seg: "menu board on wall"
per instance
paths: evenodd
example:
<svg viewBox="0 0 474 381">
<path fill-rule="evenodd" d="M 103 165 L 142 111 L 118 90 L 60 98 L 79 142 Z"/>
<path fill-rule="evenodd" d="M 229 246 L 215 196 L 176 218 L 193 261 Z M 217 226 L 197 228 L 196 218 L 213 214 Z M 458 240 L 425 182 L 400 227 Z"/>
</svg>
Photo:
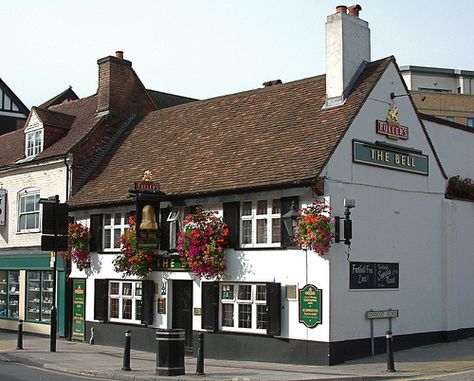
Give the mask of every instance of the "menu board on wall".
<svg viewBox="0 0 474 381">
<path fill-rule="evenodd" d="M 350 262 L 350 289 L 388 289 L 399 288 L 399 264 L 397 263 L 358 262 Z"/>
</svg>

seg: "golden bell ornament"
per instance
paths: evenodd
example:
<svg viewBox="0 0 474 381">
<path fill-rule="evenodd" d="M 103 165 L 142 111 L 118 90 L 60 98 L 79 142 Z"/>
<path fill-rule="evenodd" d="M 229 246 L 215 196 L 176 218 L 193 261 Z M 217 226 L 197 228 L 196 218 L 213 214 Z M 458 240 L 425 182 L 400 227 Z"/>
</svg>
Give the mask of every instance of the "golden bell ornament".
<svg viewBox="0 0 474 381">
<path fill-rule="evenodd" d="M 143 207 L 142 214 L 142 221 L 140 225 L 140 230 L 158 230 L 158 225 L 156 219 L 155 211 L 152 205 L 146 205 Z"/>
</svg>

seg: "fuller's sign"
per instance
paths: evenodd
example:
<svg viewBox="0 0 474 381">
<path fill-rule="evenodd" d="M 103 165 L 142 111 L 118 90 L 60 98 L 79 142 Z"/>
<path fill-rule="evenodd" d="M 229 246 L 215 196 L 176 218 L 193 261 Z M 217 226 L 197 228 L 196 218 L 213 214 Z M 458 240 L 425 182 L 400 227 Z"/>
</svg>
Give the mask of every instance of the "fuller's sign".
<svg viewBox="0 0 474 381">
<path fill-rule="evenodd" d="M 376 120 L 376 132 L 386 136 L 390 139 L 397 140 L 399 139 L 408 140 L 409 135 L 408 134 L 408 127 L 401 126 L 397 123 L 390 122 L 386 121 Z"/>
<path fill-rule="evenodd" d="M 306 284 L 303 288 L 299 290 L 299 322 L 304 324 L 307 328 L 313 328 L 322 323 L 322 290 L 311 284 Z"/>
<path fill-rule="evenodd" d="M 428 175 L 428 156 L 400 148 L 391 148 L 354 140 L 353 143 L 353 162 L 378 166 L 398 170 L 424 175 Z"/>
<path fill-rule="evenodd" d="M 147 181 L 136 181 L 134 187 L 136 191 L 143 192 L 152 192 L 152 193 L 156 192 L 160 192 L 160 184 Z"/>
<path fill-rule="evenodd" d="M 0 189 L 0 225 L 5 225 L 6 223 L 6 200 L 7 194 L 6 189 Z"/>
</svg>

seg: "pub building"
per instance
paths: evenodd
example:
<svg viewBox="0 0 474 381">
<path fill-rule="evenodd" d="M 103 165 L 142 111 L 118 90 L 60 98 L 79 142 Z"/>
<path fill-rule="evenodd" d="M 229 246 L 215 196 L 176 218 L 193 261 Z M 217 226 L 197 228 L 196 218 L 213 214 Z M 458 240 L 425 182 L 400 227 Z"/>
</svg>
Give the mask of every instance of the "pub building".
<svg viewBox="0 0 474 381">
<path fill-rule="evenodd" d="M 359 6 L 340 6 L 326 20 L 326 74 L 288 83 L 269 81 L 263 88 L 180 105 L 148 113 L 125 138 L 107 162 L 69 201 L 71 216 L 91 229 L 91 266 L 81 271 L 73 267 L 70 278 L 83 281 L 85 289 L 85 312 L 77 337 L 105 345 L 122 345 L 124 331 L 131 328 L 135 348 L 155 351 L 155 331 L 159 328 L 184 328 L 187 351 L 196 353 L 198 332 L 205 331 L 206 357 L 319 365 L 333 364 L 384 351 L 385 331 L 391 326 L 397 349 L 462 337 L 473 333 L 474 307 L 464 304 L 461 290 L 472 288 L 472 276 L 466 276 L 474 261 L 468 239 L 473 231 L 472 202 L 445 198 L 448 177 L 455 176 L 445 141 L 472 141 L 472 133 L 422 119 L 414 107 L 394 57 L 371 61 L 368 23 L 359 18 Z M 177 231 L 183 228 L 185 217 L 200 209 L 216 211 L 229 226 L 226 276 L 208 279 L 195 277 L 177 256 Z M 154 270 L 143 279 L 115 271 L 113 261 L 120 252 L 119 236 L 128 229 L 128 217 L 133 214 L 159 235 L 160 242 Z M 315 200 L 324 200 L 331 208 L 331 218 L 337 217 L 337 233 L 327 254 L 298 248 L 283 223 Z M 137 181 L 141 181 L 144 171 L 152 175 L 153 189 L 142 192 L 150 196 L 144 204 L 135 203 Z"/>
</svg>

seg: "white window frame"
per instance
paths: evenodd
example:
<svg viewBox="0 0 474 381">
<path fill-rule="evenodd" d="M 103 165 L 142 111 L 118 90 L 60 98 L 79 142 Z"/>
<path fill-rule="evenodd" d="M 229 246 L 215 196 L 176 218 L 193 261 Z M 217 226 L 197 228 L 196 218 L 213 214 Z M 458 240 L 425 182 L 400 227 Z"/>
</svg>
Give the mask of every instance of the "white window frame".
<svg viewBox="0 0 474 381">
<path fill-rule="evenodd" d="M 18 218 L 17 221 L 17 233 L 23 233 L 40 232 L 40 225 L 41 221 L 40 216 L 40 207 L 38 201 L 36 204 L 36 209 L 32 211 L 22 211 L 22 200 L 28 197 L 36 197 L 39 202 L 40 197 L 40 193 L 39 189 L 35 188 L 28 188 L 20 191 L 17 195 L 17 204 L 18 202 L 17 213 Z M 21 224 L 22 216 L 32 215 L 37 213 L 37 226 L 33 228 L 22 228 Z"/>
<path fill-rule="evenodd" d="M 44 130 L 41 125 L 40 127 L 29 130 L 25 133 L 25 155 L 28 159 L 35 156 L 42 152 L 44 145 Z M 30 147 L 30 140 L 33 143 Z"/>
<path fill-rule="evenodd" d="M 252 248 L 275 247 L 281 247 L 281 230 L 280 233 L 280 242 L 272 243 L 272 225 L 273 219 L 280 219 L 280 225 L 281 223 L 281 202 L 279 198 L 274 198 L 266 199 L 262 198 L 257 200 L 247 200 L 241 202 L 240 215 L 240 247 L 245 248 Z M 267 219 L 267 242 L 263 243 L 257 243 L 257 221 L 262 219 Z M 244 233 L 243 227 L 244 223 L 243 221 L 252 221 L 252 230 L 251 243 L 243 243 Z M 267 201 L 267 214 L 257 214 L 258 201 Z M 243 215 L 243 204 L 246 202 L 252 202 L 251 215 Z M 273 213 L 273 203 L 274 199 L 280 201 L 280 213 Z"/>
<path fill-rule="evenodd" d="M 219 291 L 219 328 L 221 331 L 238 332 L 244 333 L 265 334 L 267 333 L 267 328 L 257 328 L 257 306 L 267 306 L 267 300 L 257 300 L 257 286 L 266 286 L 266 283 L 238 283 L 224 282 L 220 284 Z M 239 327 L 239 306 L 244 304 L 252 306 L 251 311 L 252 315 L 251 324 L 251 328 L 243 328 Z M 222 325 L 222 305 L 229 304 L 234 306 L 233 311 L 233 327 L 225 326 Z M 238 299 L 238 286 L 251 286 L 251 298 L 248 300 L 242 300 Z M 233 286 L 233 299 L 223 299 L 223 288 L 229 285 Z M 267 319 L 267 326 L 268 324 L 268 317 Z"/>
<path fill-rule="evenodd" d="M 180 218 L 182 214 L 181 210 L 177 208 L 173 208 L 170 212 L 168 216 L 166 221 L 169 223 L 169 250 L 175 250 L 177 245 L 177 240 L 176 238 L 178 229 L 179 229 Z"/>
<path fill-rule="evenodd" d="M 121 245 L 115 247 L 114 236 L 114 230 L 120 230 L 119 238 L 129 227 L 128 220 L 131 213 L 130 212 L 116 211 L 118 212 L 103 213 L 103 226 L 102 230 L 103 238 L 103 252 L 115 252 L 120 250 Z M 106 246 L 106 231 L 110 231 L 110 242 L 108 246 Z M 115 217 L 120 214 L 120 222 L 115 224 Z M 110 216 L 110 223 L 106 225 L 106 216 Z"/>
<path fill-rule="evenodd" d="M 137 313 L 140 311 L 137 311 L 137 301 L 142 301 L 143 289 L 142 281 L 126 280 L 110 280 L 108 290 L 108 315 L 109 321 L 114 322 L 120 322 L 138 324 L 142 324 L 141 319 L 137 319 Z M 131 314 L 132 318 L 130 319 L 123 318 L 123 311 L 124 301 L 132 300 L 132 312 Z M 118 317 L 111 317 L 112 309 L 112 300 L 118 300 Z M 129 283 L 131 284 L 131 295 L 123 295 L 123 289 L 124 285 Z M 118 284 L 118 294 L 112 294 L 112 284 Z"/>
</svg>

